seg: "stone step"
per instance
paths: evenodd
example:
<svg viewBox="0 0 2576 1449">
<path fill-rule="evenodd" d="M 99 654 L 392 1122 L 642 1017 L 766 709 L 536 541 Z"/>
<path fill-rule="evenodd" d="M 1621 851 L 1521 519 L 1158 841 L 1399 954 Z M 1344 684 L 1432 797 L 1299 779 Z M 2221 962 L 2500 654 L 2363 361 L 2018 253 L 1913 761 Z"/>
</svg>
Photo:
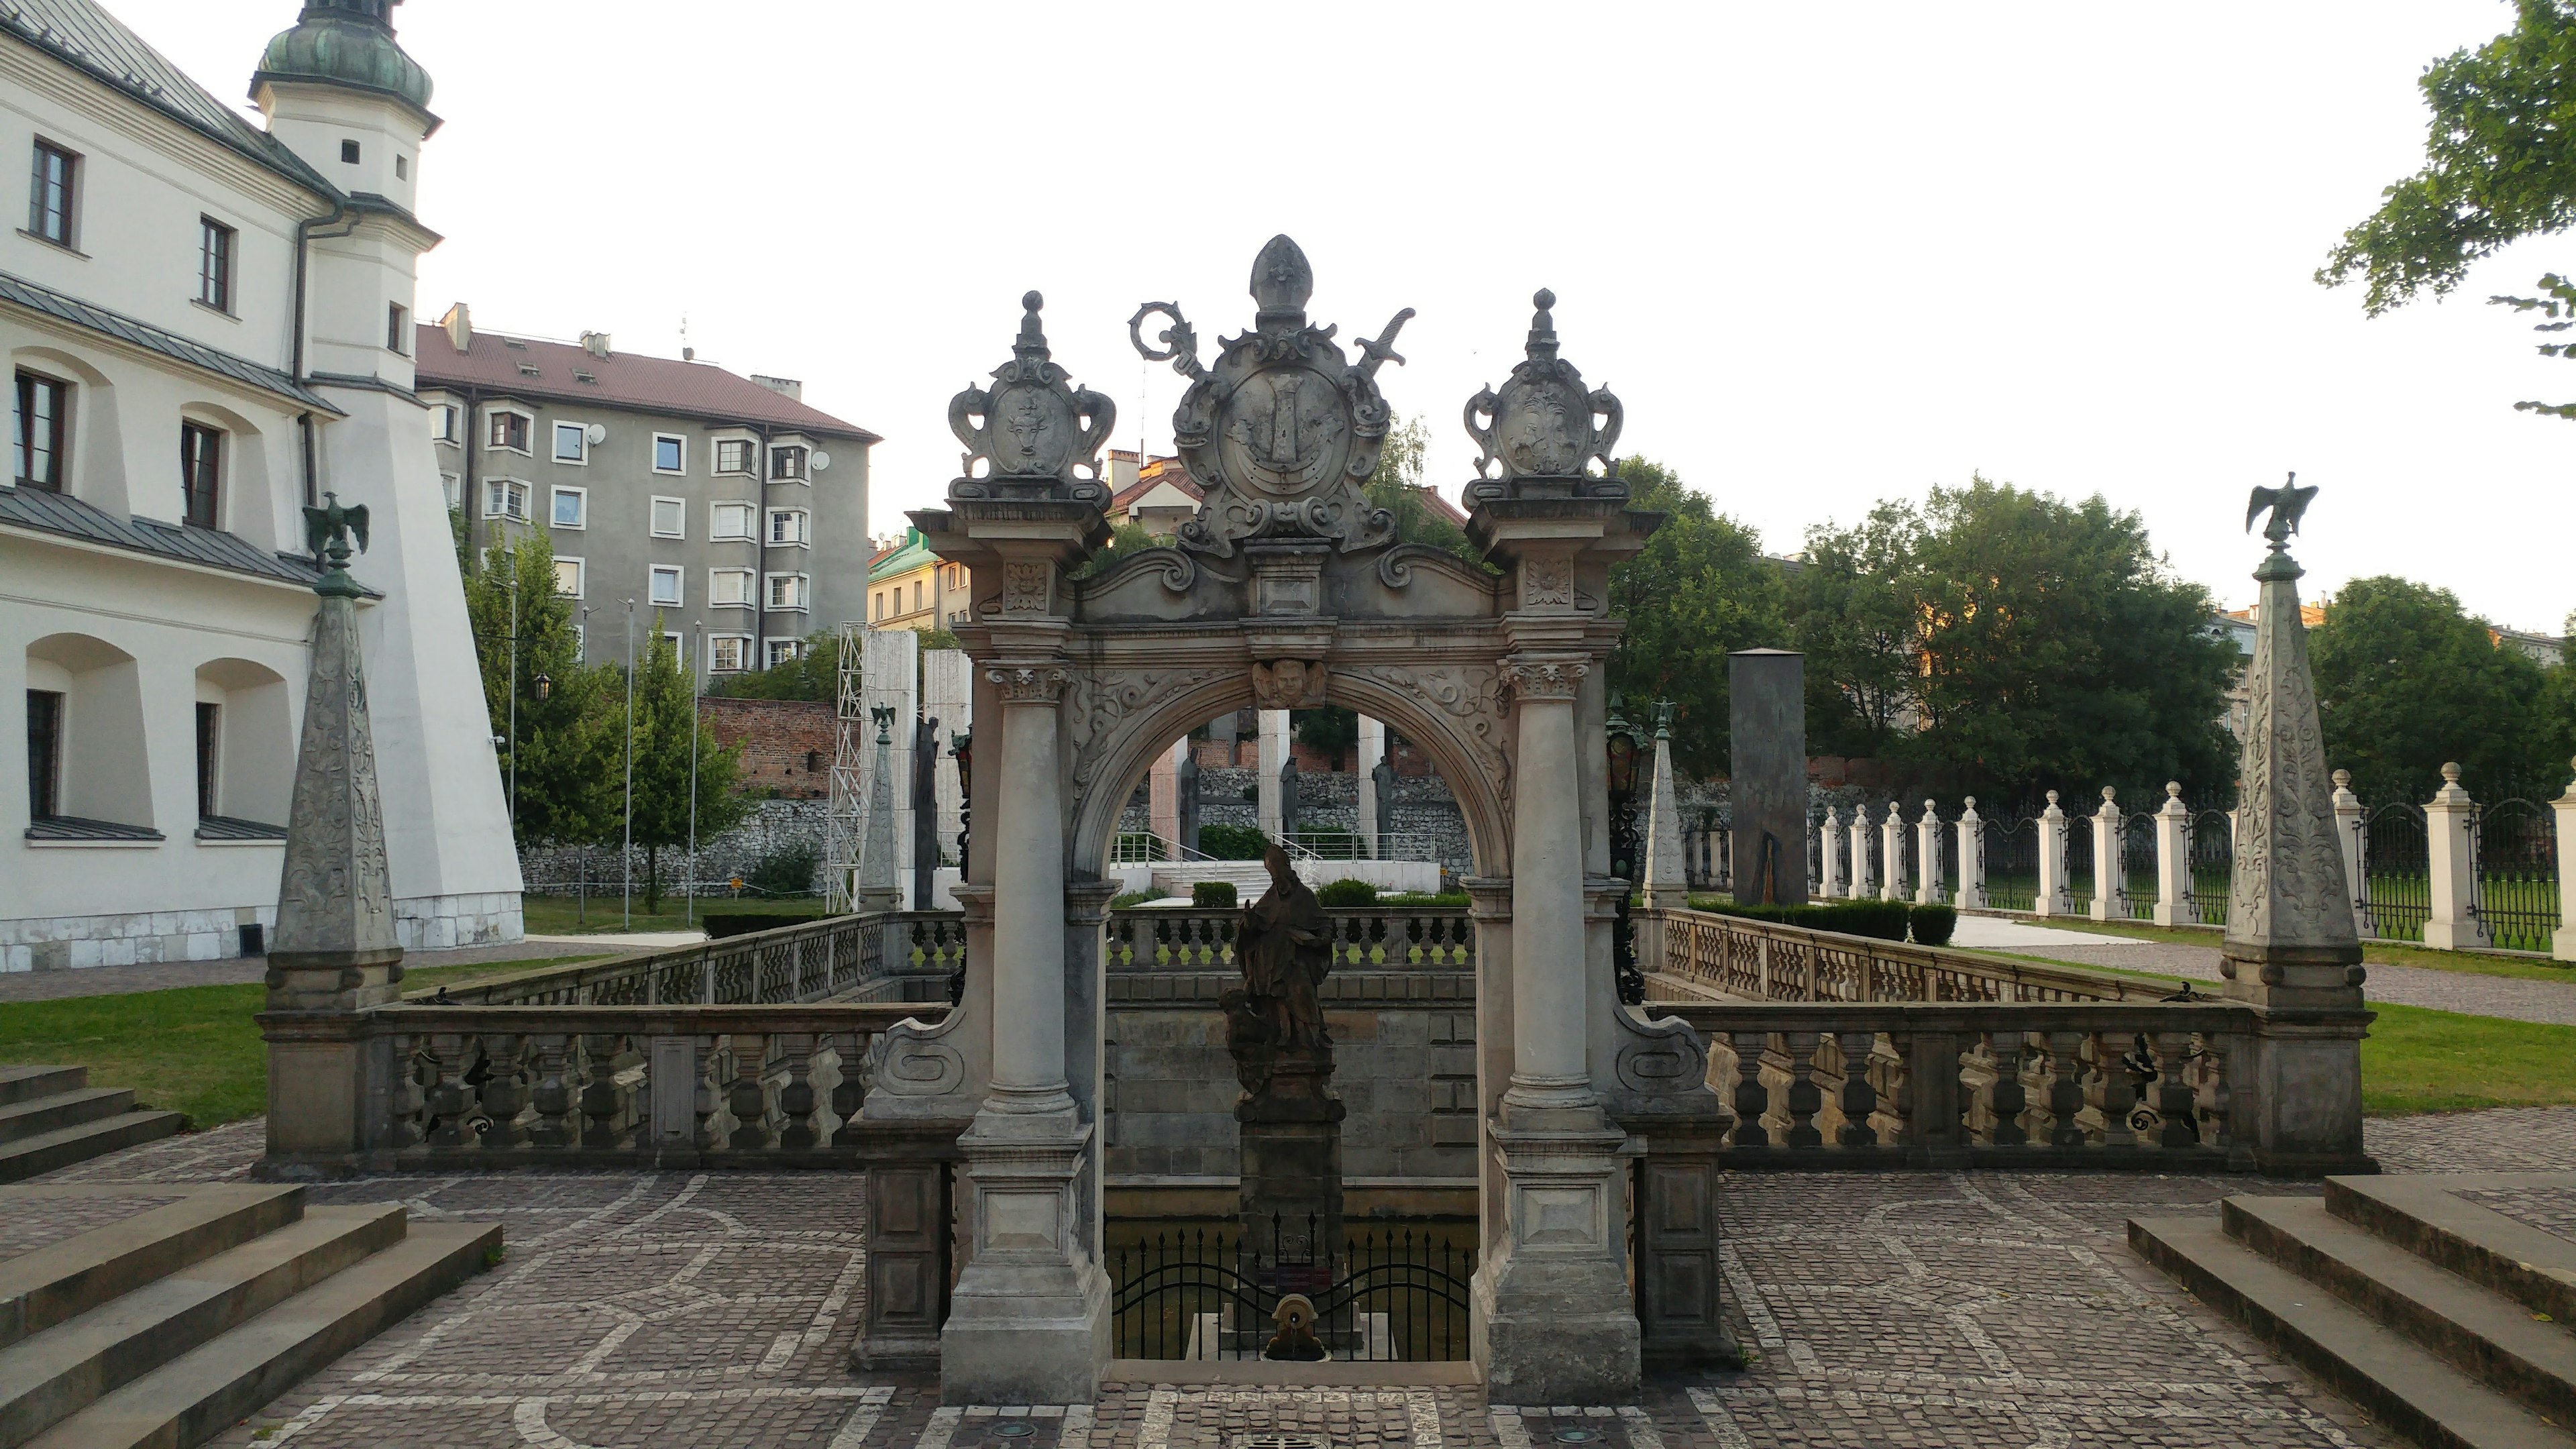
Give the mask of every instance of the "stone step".
<svg viewBox="0 0 2576 1449">
<path fill-rule="evenodd" d="M 122 1114 L 0 1144 L 0 1183 L 10 1183 L 85 1161 L 112 1151 L 173 1135 L 185 1129 L 186 1119 L 182 1113 L 166 1111 L 130 1111 Z"/>
<path fill-rule="evenodd" d="M 0 1105 L 0 1144 L 129 1112 L 133 1106 L 132 1089 L 84 1088 Z"/>
<path fill-rule="evenodd" d="M 254 1412 L 310 1374 L 479 1271 L 502 1242 L 499 1224 L 434 1223 L 413 1227 L 404 1240 L 104 1396 L 29 1442 L 35 1449 L 177 1449 L 201 1443 Z"/>
<path fill-rule="evenodd" d="M 297 1222 L 165 1276 L 0 1351 L 0 1446 L 20 1444 L 100 1398 L 404 1239 L 405 1213 L 398 1204 L 368 1206 L 312 1209 Z"/>
<path fill-rule="evenodd" d="M 87 1068 L 76 1066 L 0 1066 L 0 1104 L 14 1103 L 32 1098 L 81 1089 L 86 1086 Z"/>
<path fill-rule="evenodd" d="M 2512 1300 L 2448 1271 L 2329 1212 L 2324 1201 L 2306 1198 L 2234 1197 L 2222 1204 L 2222 1225 L 2227 1234 L 2306 1280 L 2324 1287 L 2377 1320 L 2557 1424 L 2576 1426 L 2576 1338 Z"/>
<path fill-rule="evenodd" d="M 2328 1211 L 2441 1266 L 2576 1331 L 2576 1243 L 2451 1194 L 2446 1177 L 2397 1177 L 2327 1178 L 2324 1199 Z"/>
<path fill-rule="evenodd" d="M 297 1186 L 191 1186 L 182 1200 L 133 1215 L 111 1225 L 0 1262 L 0 1348 L 97 1307 L 156 1278 L 179 1271 L 300 1219 L 305 1190 Z M 0 1214 L 19 1203 L 66 1197 L 111 1197 L 135 1192 L 133 1185 L 80 1185 L 20 1186 L 0 1192 Z"/>
<path fill-rule="evenodd" d="M 2130 1219 L 2128 1229 L 2132 1248 L 2207 1304 L 2326 1382 L 2381 1423 L 2427 1449 L 2576 1449 L 2576 1437 L 2312 1283 L 2228 1236 L 2217 1219 L 2209 1217 Z"/>
</svg>

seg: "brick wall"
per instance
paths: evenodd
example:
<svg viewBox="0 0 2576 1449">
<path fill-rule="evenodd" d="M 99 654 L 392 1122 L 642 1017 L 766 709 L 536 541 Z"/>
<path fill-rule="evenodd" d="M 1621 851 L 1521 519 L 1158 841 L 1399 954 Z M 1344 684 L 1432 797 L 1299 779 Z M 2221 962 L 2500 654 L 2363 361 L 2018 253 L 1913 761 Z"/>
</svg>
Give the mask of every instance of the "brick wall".
<svg viewBox="0 0 2576 1449">
<path fill-rule="evenodd" d="M 835 706 L 825 702 L 752 699 L 706 698 L 700 706 L 708 730 L 722 745 L 742 745 L 741 791 L 787 799 L 823 799 L 828 797 L 828 782 L 835 746 Z"/>
</svg>

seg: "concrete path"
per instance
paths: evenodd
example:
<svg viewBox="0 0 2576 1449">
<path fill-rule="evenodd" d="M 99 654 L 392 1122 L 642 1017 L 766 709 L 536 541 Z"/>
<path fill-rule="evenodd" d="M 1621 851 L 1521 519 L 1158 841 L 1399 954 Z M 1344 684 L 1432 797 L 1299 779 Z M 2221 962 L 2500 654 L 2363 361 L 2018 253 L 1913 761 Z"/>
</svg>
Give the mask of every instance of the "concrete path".
<svg viewBox="0 0 2576 1449">
<path fill-rule="evenodd" d="M 2576 1025 L 2576 968 L 2570 968 L 2566 982 L 2532 980 L 2373 962 L 2366 966 L 2365 1000 L 2549 1024 Z M 2197 981 L 2220 981 L 2218 947 L 2112 937 L 2032 926 L 1990 917 L 1962 917 L 1959 923 L 1963 937 L 1972 920 L 1978 924 L 1979 941 L 1954 939 L 1954 944 L 1971 949 L 2002 951 L 2073 964 L 2167 974 Z"/>
<path fill-rule="evenodd" d="M 46 1000 L 152 991 L 182 987 L 253 983 L 265 978 L 265 957 L 239 957 L 212 961 L 143 964 L 0 974 L 0 1002 Z M 601 943 L 597 937 L 528 937 L 523 942 L 405 953 L 404 964 L 409 969 L 621 953 L 634 947 Z"/>
</svg>

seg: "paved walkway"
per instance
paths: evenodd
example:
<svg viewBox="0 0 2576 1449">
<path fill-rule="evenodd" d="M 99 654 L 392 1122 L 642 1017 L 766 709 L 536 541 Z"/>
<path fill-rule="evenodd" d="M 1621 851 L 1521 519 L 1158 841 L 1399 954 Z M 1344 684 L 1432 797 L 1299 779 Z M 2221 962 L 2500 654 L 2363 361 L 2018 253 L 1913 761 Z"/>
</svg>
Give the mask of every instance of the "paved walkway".
<svg viewBox="0 0 2576 1449">
<path fill-rule="evenodd" d="M 2364 989 L 2366 1000 L 2550 1024 L 2576 1025 L 2576 966 L 2565 983 L 2371 962 Z M 1984 918 L 1961 918 L 1964 929 L 1969 919 L 1980 919 L 1979 939 L 1971 948 L 2009 952 L 2075 964 L 2172 975 L 2200 981 L 2221 981 L 2218 947 L 2109 937 Z"/>
<path fill-rule="evenodd" d="M 316 1375 L 215 1442 L 228 1447 L 602 1449 L 671 1445 L 719 1449 L 1238 1449 L 1252 1433 L 1313 1433 L 1340 1449 L 1528 1449 L 1586 1441 L 1606 1449 L 1768 1449 L 1772 1446 L 2284 1446 L 2382 1449 L 2396 1442 L 2148 1269 L 2124 1245 L 2127 1216 L 2203 1209 L 2230 1192 L 2313 1192 L 2313 1186 L 2242 1177 L 2024 1173 L 1736 1173 L 1725 1185 L 1729 1309 L 1758 1358 L 1747 1370 L 1656 1381 L 1634 1406 L 1592 1411 L 1495 1408 L 1464 1388 L 1280 1389 L 1108 1385 L 1098 1404 L 1015 1410 L 943 1405 L 926 1375 L 854 1375 L 845 1366 L 860 1317 L 865 1245 L 862 1181 L 857 1175 L 516 1172 L 485 1175 L 412 1174 L 313 1187 L 313 1202 L 402 1201 L 416 1217 L 504 1222 L 507 1260 Z M 2576 1107 L 2370 1122 L 2368 1143 L 2391 1170 L 2576 1169 Z M 256 1121 L 131 1149 L 42 1180 L 150 1183 L 244 1178 L 261 1141 Z"/>
<path fill-rule="evenodd" d="M 265 957 L 238 957 L 212 961 L 156 963 L 0 974 L 0 1002 L 44 1000 L 153 991 L 182 987 L 253 983 L 265 978 Z M 634 947 L 601 943 L 597 937 L 529 937 L 521 942 L 433 951 L 406 951 L 404 961 L 408 970 L 499 961 L 541 960 L 623 952 Z"/>
</svg>

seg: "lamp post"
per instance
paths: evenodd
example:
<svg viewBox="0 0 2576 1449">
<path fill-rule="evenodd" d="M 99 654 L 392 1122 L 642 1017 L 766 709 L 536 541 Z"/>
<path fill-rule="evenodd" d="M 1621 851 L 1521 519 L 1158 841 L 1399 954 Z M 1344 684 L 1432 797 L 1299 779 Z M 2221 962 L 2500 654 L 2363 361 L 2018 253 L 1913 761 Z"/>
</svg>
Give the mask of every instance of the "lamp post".
<svg viewBox="0 0 2576 1449">
<path fill-rule="evenodd" d="M 960 780 L 961 828 L 957 836 L 959 869 L 963 880 L 967 875 L 969 840 L 971 829 L 971 754 L 972 729 L 951 734 L 951 752 L 956 761 Z M 949 983 L 949 998 L 952 1007 L 962 1003 L 964 988 L 964 960 L 961 952 L 958 966 Z"/>
<path fill-rule="evenodd" d="M 704 677 L 699 667 L 703 648 L 703 621 L 693 621 L 690 669 L 692 676 L 692 725 L 689 747 L 691 755 L 688 853 L 688 872 L 686 920 L 693 928 L 697 842 L 699 751 L 698 729 Z"/>
<path fill-rule="evenodd" d="M 1613 694 L 1606 724 L 1606 769 L 1610 814 L 1610 874 L 1623 881 L 1615 902 L 1612 940 L 1614 971 L 1620 999 L 1627 1004 L 1642 1004 L 1644 983 L 1635 959 L 1630 897 L 1637 878 L 1637 841 L 1632 814 L 1637 775 L 1637 736 L 1624 715 L 1622 700 Z"/>
<path fill-rule="evenodd" d="M 631 915 L 633 796 L 634 689 L 636 672 L 634 649 L 634 600 L 625 600 L 626 626 L 626 716 L 624 782 L 624 816 L 622 910 L 623 929 L 631 931 Z"/>
<path fill-rule="evenodd" d="M 519 572 L 514 554 L 511 561 L 510 580 L 510 615 L 508 660 L 509 808 L 508 812 L 513 831 L 514 849 L 516 844 L 517 778 L 517 749 L 518 745 L 517 706 L 519 679 L 517 668 L 520 627 L 519 622 Z"/>
</svg>

